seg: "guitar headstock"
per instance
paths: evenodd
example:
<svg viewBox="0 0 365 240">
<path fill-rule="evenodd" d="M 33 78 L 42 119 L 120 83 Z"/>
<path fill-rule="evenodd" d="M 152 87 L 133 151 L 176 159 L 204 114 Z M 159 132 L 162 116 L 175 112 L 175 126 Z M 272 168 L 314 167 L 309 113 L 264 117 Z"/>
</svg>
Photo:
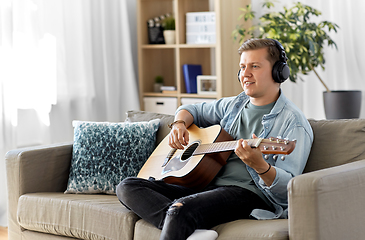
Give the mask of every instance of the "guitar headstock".
<svg viewBox="0 0 365 240">
<path fill-rule="evenodd" d="M 296 141 L 290 141 L 286 139 L 276 138 L 271 137 L 267 139 L 262 139 L 259 146 L 258 146 L 263 154 L 273 154 L 277 155 L 280 154 L 287 155 L 291 153 L 294 149 L 296 144 Z"/>
</svg>

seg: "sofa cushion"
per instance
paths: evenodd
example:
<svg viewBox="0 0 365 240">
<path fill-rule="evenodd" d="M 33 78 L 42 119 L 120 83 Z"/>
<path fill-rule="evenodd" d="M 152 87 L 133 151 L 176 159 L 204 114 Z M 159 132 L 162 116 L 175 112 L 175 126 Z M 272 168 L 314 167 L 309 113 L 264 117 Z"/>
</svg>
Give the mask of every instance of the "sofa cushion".
<svg viewBox="0 0 365 240">
<path fill-rule="evenodd" d="M 17 216 L 20 226 L 28 230 L 54 234 L 84 239 L 133 239 L 134 225 L 139 218 L 134 213 L 127 209 L 120 203 L 115 195 L 93 194 L 74 194 L 52 193 L 31 193 L 22 195 L 19 200 Z"/>
<path fill-rule="evenodd" d="M 74 121 L 74 138 L 73 151 L 67 189 L 65 193 L 100 193 L 115 194 L 116 185 L 120 183 L 122 179 L 132 176 L 136 176 L 143 165 L 155 148 L 156 140 L 156 135 L 159 124 L 159 119 L 149 121 L 129 123 L 131 122 L 114 123 L 102 122 L 90 122 Z"/>
<path fill-rule="evenodd" d="M 218 232 L 218 236 L 217 240 L 253 240 L 251 239 L 260 240 L 289 240 L 288 231 L 288 219 L 264 220 L 253 220 L 243 219 L 219 225 L 213 228 L 214 230 Z M 149 223 L 143 220 L 139 220 L 136 224 L 135 231 L 134 240 L 143 240 L 147 239 L 152 240 L 158 240 L 160 236 L 161 231 Z"/>
<path fill-rule="evenodd" d="M 304 172 L 309 172 L 353 162 L 359 160 L 365 159 L 365 119 L 330 120 L 314 120 L 310 119 L 309 121 L 312 127 L 314 134 L 314 140 L 309 158 L 306 166 Z"/>
<path fill-rule="evenodd" d="M 168 129 L 168 124 L 172 123 L 174 120 L 174 116 L 172 115 L 156 113 L 144 111 L 136 111 L 132 110 L 127 112 L 127 116 L 126 121 L 132 122 L 143 121 L 149 121 L 153 119 L 160 119 L 160 124 L 159 129 L 157 133 L 156 144 L 160 143 L 168 134 L 170 131 L 169 127 Z"/>
</svg>

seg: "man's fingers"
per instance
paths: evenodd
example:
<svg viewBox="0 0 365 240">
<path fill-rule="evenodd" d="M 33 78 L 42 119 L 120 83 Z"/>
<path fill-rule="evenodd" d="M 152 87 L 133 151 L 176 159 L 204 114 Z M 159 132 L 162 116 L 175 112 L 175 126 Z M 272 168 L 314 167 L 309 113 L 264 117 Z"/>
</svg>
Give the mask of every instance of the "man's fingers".
<svg viewBox="0 0 365 240">
<path fill-rule="evenodd" d="M 169 146 L 178 149 L 184 149 L 184 146 L 182 145 L 187 145 L 188 143 L 188 134 L 184 134 L 184 131 L 178 129 L 175 129 L 171 130 L 169 138 Z"/>
<path fill-rule="evenodd" d="M 183 145 L 188 145 L 189 143 L 189 134 L 187 131 L 185 135 L 184 134 L 185 143 L 184 141 L 185 144 Z"/>
</svg>

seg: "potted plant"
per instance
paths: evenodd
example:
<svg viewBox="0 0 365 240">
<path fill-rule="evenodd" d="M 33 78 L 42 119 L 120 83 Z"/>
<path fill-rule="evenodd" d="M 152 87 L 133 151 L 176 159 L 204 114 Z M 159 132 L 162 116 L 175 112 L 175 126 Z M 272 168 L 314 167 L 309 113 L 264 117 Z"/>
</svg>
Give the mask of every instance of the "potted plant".
<svg viewBox="0 0 365 240">
<path fill-rule="evenodd" d="M 321 12 L 307 5 L 297 2 L 290 8 L 283 7 L 283 11 L 266 13 L 259 18 L 259 23 L 247 29 L 239 26 L 232 32 L 233 38 L 241 43 L 247 38 L 251 37 L 266 38 L 270 38 L 278 40 L 284 46 L 288 60 L 288 65 L 290 69 L 290 81 L 295 82 L 301 74 L 307 75 L 309 72 L 313 71 L 323 85 L 326 90 L 324 94 L 325 111 L 327 119 L 342 118 L 358 118 L 360 113 L 361 95 L 361 91 L 331 91 L 317 73 L 316 68 L 319 66 L 324 70 L 325 59 L 323 50 L 326 45 L 337 48 L 336 44 L 327 33 L 333 31 L 337 32 L 338 25 L 328 21 L 315 22 L 311 21 L 311 17 L 321 15 Z M 245 7 L 240 9 L 243 13 L 239 16 L 246 22 L 255 18 L 255 13 L 252 9 L 250 4 Z M 270 1 L 265 1 L 262 6 L 269 9 L 275 5 Z M 344 99 L 337 99 L 344 94 Z M 332 114 L 331 110 L 337 111 Z M 355 102 L 350 103 L 351 99 Z"/>
<path fill-rule="evenodd" d="M 163 33 L 165 39 L 165 43 L 168 44 L 175 44 L 175 18 L 171 16 L 167 16 L 163 21 L 162 25 L 164 30 Z"/>
<path fill-rule="evenodd" d="M 163 85 L 164 80 L 162 76 L 159 75 L 155 77 L 154 90 L 154 92 L 161 92 L 161 88 Z"/>
</svg>

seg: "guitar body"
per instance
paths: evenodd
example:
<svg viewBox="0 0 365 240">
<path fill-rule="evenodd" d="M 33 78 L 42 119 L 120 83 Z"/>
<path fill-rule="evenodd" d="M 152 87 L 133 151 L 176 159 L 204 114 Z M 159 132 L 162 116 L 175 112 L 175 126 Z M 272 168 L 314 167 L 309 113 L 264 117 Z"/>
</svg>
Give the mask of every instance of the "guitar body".
<svg viewBox="0 0 365 240">
<path fill-rule="evenodd" d="M 146 179 L 152 177 L 158 180 L 162 180 L 168 183 L 180 185 L 198 190 L 203 188 L 209 184 L 225 164 L 227 159 L 232 151 L 227 151 L 203 154 L 203 155 L 190 155 L 188 149 L 201 144 L 217 142 L 229 141 L 233 139 L 220 125 L 216 125 L 202 129 L 193 124 L 188 128 L 190 141 L 189 146 L 184 150 L 176 150 L 169 158 L 168 156 L 172 148 L 168 145 L 168 136 L 160 143 L 143 166 L 138 175 L 138 177 Z"/>
<path fill-rule="evenodd" d="M 165 137 L 163 141 L 156 148 L 139 172 L 138 177 L 148 179 L 151 177 L 157 180 L 162 180 L 168 183 L 175 184 L 198 190 L 203 188 L 209 184 L 225 164 L 232 151 L 234 150 L 238 141 L 234 141 L 230 135 L 219 125 L 215 125 L 207 128 L 202 129 L 193 124 L 188 128 L 190 141 L 189 145 L 183 150 L 172 149 L 168 144 L 169 136 Z M 253 148 L 259 148 L 263 154 L 274 154 L 273 158 L 276 160 L 279 154 L 288 155 L 294 150 L 296 142 L 287 139 L 275 138 L 271 137 L 268 139 L 257 138 L 246 140 L 249 145 Z M 284 155 L 280 159 L 285 160 Z"/>
</svg>

